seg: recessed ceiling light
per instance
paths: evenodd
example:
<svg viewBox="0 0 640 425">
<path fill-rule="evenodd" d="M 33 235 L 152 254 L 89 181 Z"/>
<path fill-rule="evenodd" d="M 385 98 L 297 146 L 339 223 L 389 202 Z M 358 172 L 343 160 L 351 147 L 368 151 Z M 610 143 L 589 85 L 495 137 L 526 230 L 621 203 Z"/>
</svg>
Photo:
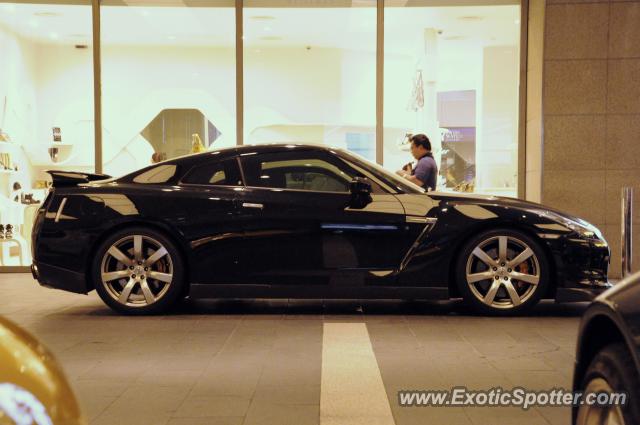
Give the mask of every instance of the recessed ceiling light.
<svg viewBox="0 0 640 425">
<path fill-rule="evenodd" d="M 38 28 L 39 26 L 39 22 L 35 19 L 31 19 L 28 21 L 28 25 L 32 28 Z"/>
<path fill-rule="evenodd" d="M 53 40 L 55 40 L 59 39 L 59 34 L 55 32 L 51 32 L 50 34 L 49 32 L 49 38 Z"/>
<path fill-rule="evenodd" d="M 33 16 L 44 17 L 56 17 L 61 15 L 59 13 L 49 12 L 37 12 L 33 14 L 35 15 Z"/>
<path fill-rule="evenodd" d="M 169 40 L 176 40 L 177 37 L 174 35 L 168 35 L 167 38 Z"/>
<path fill-rule="evenodd" d="M 267 15 L 254 15 L 256 16 L 251 16 L 250 19 L 257 20 L 267 21 L 268 20 L 274 20 L 275 18 L 275 17 Z"/>
</svg>

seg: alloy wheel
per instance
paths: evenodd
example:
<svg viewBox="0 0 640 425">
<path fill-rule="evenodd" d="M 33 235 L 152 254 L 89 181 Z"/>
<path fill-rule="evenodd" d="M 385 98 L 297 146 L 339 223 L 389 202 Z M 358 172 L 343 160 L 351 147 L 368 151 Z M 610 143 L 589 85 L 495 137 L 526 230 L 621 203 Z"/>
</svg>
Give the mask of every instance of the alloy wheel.
<svg viewBox="0 0 640 425">
<path fill-rule="evenodd" d="M 589 405 L 585 403 L 580 406 L 577 415 L 576 425 L 625 425 L 625 420 L 619 405 Z M 584 392 L 585 395 L 591 393 L 599 394 L 600 393 L 612 394 L 614 391 L 605 379 L 598 377 L 589 382 Z"/>
<path fill-rule="evenodd" d="M 157 240 L 144 235 L 137 234 L 127 236 L 112 244 L 104 255 L 101 263 L 100 272 L 101 281 L 108 294 L 118 303 L 131 307 L 144 307 L 155 303 L 165 295 L 173 282 L 174 268 L 171 256 L 165 247 Z"/>
<path fill-rule="evenodd" d="M 495 309 L 510 309 L 518 307 L 532 297 L 541 279 L 539 261 L 534 251 L 528 244 L 517 238 L 505 235 L 501 235 L 488 238 L 477 245 L 470 254 L 466 266 L 466 281 L 473 295 L 484 304 Z"/>
</svg>

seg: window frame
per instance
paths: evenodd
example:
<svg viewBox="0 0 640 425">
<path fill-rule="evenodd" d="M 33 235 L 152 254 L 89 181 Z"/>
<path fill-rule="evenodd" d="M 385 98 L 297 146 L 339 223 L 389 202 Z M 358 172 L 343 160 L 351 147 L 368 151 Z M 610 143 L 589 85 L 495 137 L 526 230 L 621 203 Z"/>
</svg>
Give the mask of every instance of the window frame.
<svg viewBox="0 0 640 425">
<path fill-rule="evenodd" d="M 246 177 L 244 160 L 239 154 L 237 157 L 241 172 L 242 179 L 246 188 L 268 190 L 276 190 L 280 192 L 284 191 L 289 192 L 328 194 L 351 195 L 350 191 L 343 192 L 331 191 L 319 191 L 299 189 L 284 188 L 280 188 L 265 186 L 257 186 L 249 185 Z M 313 153 L 330 157 L 335 159 L 343 166 L 351 169 L 358 174 L 362 174 L 348 162 L 343 159 L 339 155 L 333 154 L 322 149 L 316 149 L 312 148 L 296 151 L 279 150 L 269 152 L 259 153 L 255 155 L 248 156 L 247 158 L 254 158 L 263 155 L 269 155 L 291 153 Z M 372 194 L 393 194 L 384 187 L 387 186 L 374 179 L 369 178 L 371 177 L 365 175 L 364 177 L 368 179 L 372 184 L 372 189 L 376 186 L 380 188 L 380 192 L 372 191 Z M 318 159 L 325 160 L 322 158 L 315 158 Z"/>
</svg>

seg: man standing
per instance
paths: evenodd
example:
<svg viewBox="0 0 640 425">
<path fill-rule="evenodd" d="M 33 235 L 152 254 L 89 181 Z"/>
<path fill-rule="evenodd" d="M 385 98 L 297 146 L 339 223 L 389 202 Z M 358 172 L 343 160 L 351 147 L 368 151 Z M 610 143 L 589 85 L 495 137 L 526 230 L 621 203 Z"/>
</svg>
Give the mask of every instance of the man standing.
<svg viewBox="0 0 640 425">
<path fill-rule="evenodd" d="M 429 138 L 424 134 L 417 134 L 411 137 L 411 153 L 418 162 L 413 170 L 410 163 L 402 169 L 396 172 L 399 175 L 429 191 L 435 190 L 438 172 L 437 165 L 431 151 L 431 144 Z"/>
</svg>

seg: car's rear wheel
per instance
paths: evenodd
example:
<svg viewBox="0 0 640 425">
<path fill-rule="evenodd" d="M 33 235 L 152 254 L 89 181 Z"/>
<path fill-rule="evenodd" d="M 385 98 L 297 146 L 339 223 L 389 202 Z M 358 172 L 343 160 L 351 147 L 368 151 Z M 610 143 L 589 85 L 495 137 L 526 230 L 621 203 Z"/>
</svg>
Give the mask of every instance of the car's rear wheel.
<svg viewBox="0 0 640 425">
<path fill-rule="evenodd" d="M 634 362 L 624 344 L 618 343 L 606 346 L 598 352 L 590 364 L 582 381 L 582 386 L 584 395 L 591 393 L 600 394 L 626 393 L 626 403 L 622 405 L 615 404 L 611 405 L 607 404 L 591 405 L 584 403 L 579 406 L 576 417 L 576 425 L 630 425 L 640 424 L 640 407 L 637 402 L 640 392 L 640 379 L 634 366 Z"/>
<path fill-rule="evenodd" d="M 504 315 L 521 313 L 535 305 L 546 291 L 549 279 L 549 264 L 544 252 L 538 243 L 526 234 L 508 229 L 498 229 L 481 233 L 466 243 L 456 264 L 456 278 L 459 290 L 465 301 L 477 311 L 485 314 Z"/>
<path fill-rule="evenodd" d="M 173 243 L 161 233 L 151 229 L 138 227 L 124 229 L 107 238 L 97 250 L 92 270 L 95 288 L 102 300 L 116 311 L 129 314 L 151 314 L 163 312 L 173 306 L 183 293 L 184 281 L 184 266 L 180 254 Z"/>
</svg>

